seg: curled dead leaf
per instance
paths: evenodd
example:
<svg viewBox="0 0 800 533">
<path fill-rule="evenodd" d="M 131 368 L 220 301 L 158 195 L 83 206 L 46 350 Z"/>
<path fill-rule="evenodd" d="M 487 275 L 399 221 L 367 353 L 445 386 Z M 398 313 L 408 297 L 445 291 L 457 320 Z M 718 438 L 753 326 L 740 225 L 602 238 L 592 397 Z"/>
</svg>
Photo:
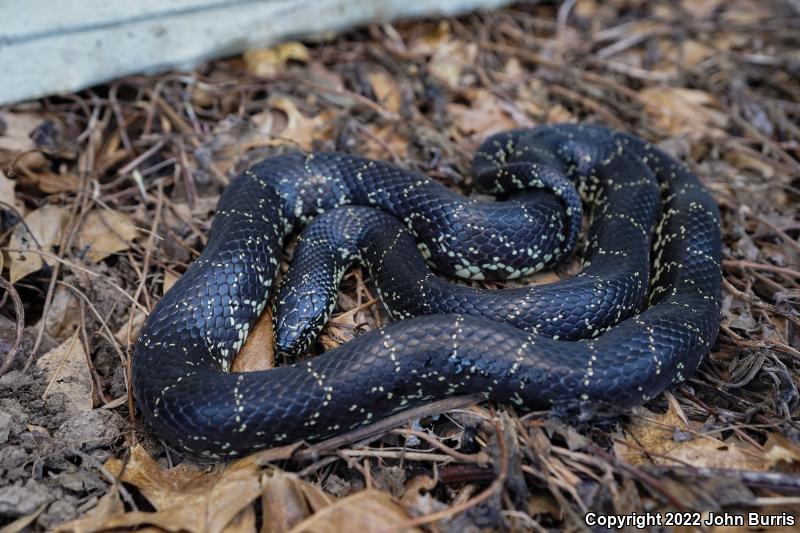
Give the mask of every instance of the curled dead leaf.
<svg viewBox="0 0 800 533">
<path fill-rule="evenodd" d="M 64 207 L 47 204 L 25 215 L 24 219 L 14 227 L 8 247 L 12 250 L 33 250 L 51 253 L 55 245 L 60 242 L 63 229 L 69 216 L 69 211 Z M 31 273 L 39 271 L 45 264 L 52 265 L 53 260 L 39 253 L 20 251 L 13 251 L 9 253 L 10 263 L 10 281 L 14 283 Z"/>
<path fill-rule="evenodd" d="M 441 43 L 437 46 L 433 55 L 428 65 L 428 70 L 435 76 L 447 84 L 450 88 L 457 88 L 460 84 L 465 70 L 474 64 L 477 55 L 478 49 L 477 43 L 468 43 L 461 41 L 449 40 Z"/>
<path fill-rule="evenodd" d="M 0 200 L 6 204 L 15 208 L 19 216 L 24 216 L 25 212 L 25 206 L 23 202 L 17 199 L 15 190 L 17 182 L 14 180 L 9 178 L 0 170 Z"/>
<path fill-rule="evenodd" d="M 120 498 L 117 485 L 112 485 L 108 492 L 102 496 L 96 506 L 86 513 L 84 516 L 61 525 L 54 531 L 59 532 L 65 532 L 69 531 L 79 533 L 86 533 L 103 530 L 112 527 L 108 525 L 124 514 L 124 506 Z"/>
<path fill-rule="evenodd" d="M 342 531 L 376 532 L 389 530 L 394 531 L 400 530 L 410 532 L 421 532 L 419 528 L 403 528 L 403 524 L 408 522 L 411 518 L 404 508 L 393 499 L 389 494 L 375 490 L 369 489 L 357 493 L 341 500 L 321 510 L 295 526 L 290 533 L 334 533 Z"/>
<path fill-rule="evenodd" d="M 134 512 L 121 515 L 115 518 L 108 527 L 130 527 L 147 524 L 154 525 L 172 531 L 182 530 L 219 532 L 224 530 L 235 521 L 234 527 L 248 523 L 247 509 L 261 493 L 260 466 L 252 461 L 242 460 L 225 467 L 206 470 L 185 464 L 169 469 L 162 469 L 146 452 L 142 447 L 138 445 L 132 449 L 130 459 L 123 473 L 123 462 L 113 457 L 104 465 L 108 470 L 126 482 L 136 486 L 156 509 L 154 513 Z"/>
<path fill-rule="evenodd" d="M 47 159 L 39 152 L 35 151 L 36 145 L 30 135 L 46 120 L 41 116 L 35 113 L 0 111 L 0 122 L 3 126 L 0 136 L 0 164 L 4 169 L 15 158 L 26 152 L 21 161 L 27 168 L 32 169 L 38 168 L 47 163 Z"/>
<path fill-rule="evenodd" d="M 46 332 L 52 337 L 56 339 L 62 339 L 74 330 L 80 319 L 79 313 L 80 309 L 79 301 L 73 292 L 68 288 L 60 285 L 55 288 L 53 298 L 48 313 L 44 318 Z"/>
<path fill-rule="evenodd" d="M 249 50 L 244 53 L 244 58 L 248 72 L 256 76 L 263 77 L 268 77 L 273 76 L 282 70 L 286 63 L 290 60 L 305 62 L 310 61 L 310 55 L 308 50 L 302 43 L 295 41 L 290 41 L 271 48 Z"/>
<path fill-rule="evenodd" d="M 484 89 L 470 91 L 470 106 L 459 103 L 452 103 L 447 106 L 455 125 L 462 133 L 478 137 L 482 139 L 496 132 L 521 126 L 512 117 L 507 104 L 502 101 L 489 91 Z"/>
<path fill-rule="evenodd" d="M 279 471 L 269 476 L 265 476 L 263 483 L 262 505 L 264 521 L 261 533 L 284 533 L 318 510 L 331 505 L 332 499 L 314 485 L 301 480 L 295 475 Z"/>
<path fill-rule="evenodd" d="M 35 181 L 35 183 L 39 190 L 47 194 L 55 194 L 63 192 L 70 192 L 78 190 L 80 186 L 80 180 L 75 174 L 59 174 L 51 172 L 42 172 L 31 176 Z"/>
<path fill-rule="evenodd" d="M 87 214 L 77 234 L 77 242 L 80 249 L 85 252 L 88 259 L 93 262 L 97 262 L 115 253 L 126 250 L 130 247 L 131 243 L 139 233 L 130 216 L 117 211 L 102 209 L 94 209 Z"/>
<path fill-rule="evenodd" d="M 368 79 L 373 92 L 379 103 L 387 110 L 394 113 L 399 113 L 402 101 L 402 95 L 399 87 L 395 80 L 384 71 L 376 71 L 368 74 Z"/>
<path fill-rule="evenodd" d="M 326 111 L 314 117 L 310 118 L 301 113 L 292 99 L 283 95 L 274 95 L 268 99 L 268 108 L 281 112 L 286 118 L 285 126 L 281 129 L 269 110 L 252 117 L 253 122 L 258 126 L 260 134 L 275 137 L 274 141 L 279 144 L 289 141 L 295 144 L 303 150 L 311 150 L 314 139 L 321 138 L 323 128 L 330 117 L 330 113 Z"/>
<path fill-rule="evenodd" d="M 650 464 L 687 464 L 698 467 L 762 470 L 766 469 L 767 465 L 762 452 L 747 444 L 732 437 L 724 441 L 720 440 L 713 434 L 700 434 L 701 424 L 685 420 L 673 403 L 665 414 L 654 413 L 644 408 L 635 409 L 633 421 L 624 427 L 622 439 L 615 444 L 615 449 L 618 456 L 627 462 L 635 465 Z"/>
<path fill-rule="evenodd" d="M 45 371 L 48 381 L 48 385 L 42 396 L 42 399 L 55 392 L 63 393 L 67 400 L 68 409 L 74 413 L 92 410 L 93 404 L 93 382 L 87 362 L 87 357 L 77 332 L 63 343 L 40 357 L 35 364 Z"/>
<path fill-rule="evenodd" d="M 777 433 L 770 433 L 765 444 L 764 443 L 765 457 L 770 467 L 781 463 L 792 468 L 796 471 L 800 471 L 800 445 Z"/>
</svg>

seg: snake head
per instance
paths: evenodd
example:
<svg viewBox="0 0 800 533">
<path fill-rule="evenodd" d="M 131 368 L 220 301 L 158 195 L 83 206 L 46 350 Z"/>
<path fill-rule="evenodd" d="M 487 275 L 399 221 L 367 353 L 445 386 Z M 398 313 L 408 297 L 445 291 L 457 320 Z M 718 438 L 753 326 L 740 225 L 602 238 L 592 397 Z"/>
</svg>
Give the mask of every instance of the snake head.
<svg viewBox="0 0 800 533">
<path fill-rule="evenodd" d="M 290 291 L 277 301 L 273 316 L 273 322 L 276 352 L 285 357 L 296 357 L 304 352 L 309 348 L 330 315 L 329 306 L 327 299 L 314 292 L 304 292 Z"/>
</svg>

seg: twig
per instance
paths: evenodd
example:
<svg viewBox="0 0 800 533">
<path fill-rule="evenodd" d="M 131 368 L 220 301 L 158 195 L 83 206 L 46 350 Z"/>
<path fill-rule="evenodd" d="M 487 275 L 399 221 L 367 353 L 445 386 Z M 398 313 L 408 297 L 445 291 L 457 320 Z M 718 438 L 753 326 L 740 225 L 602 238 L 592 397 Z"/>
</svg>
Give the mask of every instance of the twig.
<svg viewBox="0 0 800 533">
<path fill-rule="evenodd" d="M 499 451 L 499 471 L 497 476 L 490 486 L 476 496 L 472 497 L 458 505 L 454 505 L 449 508 L 438 512 L 425 515 L 406 521 L 396 526 L 396 530 L 404 530 L 408 528 L 430 523 L 449 518 L 481 503 L 501 491 L 506 481 L 508 474 L 508 451 L 505 444 L 503 432 L 497 419 L 493 419 L 493 423 L 497 440 Z"/>
<path fill-rule="evenodd" d="M 9 281 L 0 276 L 0 288 L 3 288 L 11 297 L 15 311 L 15 338 L 12 346 L 6 355 L 0 368 L 0 376 L 4 375 L 14 360 L 21 346 L 23 338 L 25 321 L 24 307 L 20 297 L 14 286 Z"/>
<path fill-rule="evenodd" d="M 723 267 L 736 268 L 744 269 L 749 268 L 757 270 L 764 270 L 778 273 L 795 278 L 800 278 L 800 271 L 788 268 L 771 265 L 770 264 L 760 263 L 744 260 L 723 260 Z"/>
<path fill-rule="evenodd" d="M 424 418 L 436 414 L 458 408 L 477 402 L 479 398 L 475 396 L 460 396 L 434 402 L 412 409 L 391 415 L 373 424 L 331 438 L 311 446 L 307 449 L 299 451 L 292 458 L 299 461 L 314 460 L 323 454 L 353 443 L 373 438 L 378 435 L 382 434 L 395 427 L 415 419 Z"/>
</svg>

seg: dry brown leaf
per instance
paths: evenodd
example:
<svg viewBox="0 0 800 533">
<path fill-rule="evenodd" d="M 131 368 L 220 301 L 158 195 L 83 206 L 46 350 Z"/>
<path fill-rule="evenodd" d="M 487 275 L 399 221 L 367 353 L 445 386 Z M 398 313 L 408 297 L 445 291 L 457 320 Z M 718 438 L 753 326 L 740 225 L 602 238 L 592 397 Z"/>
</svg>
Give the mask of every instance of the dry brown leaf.
<svg viewBox="0 0 800 533">
<path fill-rule="evenodd" d="M 800 446 L 796 443 L 791 441 L 784 436 L 777 433 L 770 433 L 764 445 L 764 455 L 770 466 L 774 466 L 779 463 L 784 463 L 791 466 L 796 470 L 800 470 Z"/>
<path fill-rule="evenodd" d="M 10 239 L 9 248 L 13 250 L 39 250 L 51 253 L 54 247 L 61 239 L 63 229 L 69 216 L 69 211 L 61 206 L 47 204 L 25 215 L 22 221 L 15 226 Z M 10 280 L 13 284 L 27 275 L 40 270 L 45 264 L 52 265 L 53 260 L 33 252 L 9 252 L 10 266 Z"/>
<path fill-rule="evenodd" d="M 354 338 L 359 330 L 359 324 L 357 321 L 357 315 L 362 310 L 358 305 L 346 311 L 332 316 L 325 325 L 320 335 L 319 340 L 326 352 L 333 349 L 344 343 L 348 342 Z"/>
<path fill-rule="evenodd" d="M 271 306 L 268 305 L 250 331 L 244 344 L 234 360 L 231 368 L 232 372 L 240 372 L 264 370 L 275 368 L 275 356 L 273 340 L 273 331 Z"/>
<path fill-rule="evenodd" d="M 175 499 L 181 500 L 187 497 L 192 490 L 200 492 L 209 488 L 218 480 L 220 471 L 205 471 L 185 463 L 171 469 L 162 469 L 147 453 L 142 446 L 138 445 L 132 449 L 129 463 L 122 479 L 126 482 L 136 486 L 152 505 L 158 510 L 168 509 L 178 503 Z M 123 468 L 123 462 L 116 458 L 110 458 L 104 466 L 115 475 L 121 475 Z"/>
<path fill-rule="evenodd" d="M 0 137 L 0 150 L 6 150 L 10 152 L 19 152 L 34 149 L 35 145 L 30 135 L 43 120 L 43 118 L 33 113 L 15 113 L 3 111 L 0 115 L 4 128 Z"/>
<path fill-rule="evenodd" d="M 774 16 L 774 12 L 769 3 L 756 1 L 737 1 L 734 6 L 729 6 L 729 8 L 723 11 L 721 18 L 716 22 L 724 26 L 726 24 L 737 25 L 753 25 L 771 18 Z"/>
<path fill-rule="evenodd" d="M 84 533 L 104 530 L 111 527 L 108 524 L 124 514 L 124 506 L 119 496 L 117 485 L 112 485 L 106 494 L 102 496 L 96 506 L 87 512 L 84 516 L 61 525 L 55 530 L 56 532 L 69 531 L 77 533 Z"/>
<path fill-rule="evenodd" d="M 489 91 L 484 89 L 471 91 L 470 105 L 455 103 L 448 104 L 448 109 L 455 125 L 463 134 L 484 138 L 496 132 L 521 126 L 512 117 L 507 109 L 507 105 Z"/>
<path fill-rule="evenodd" d="M 700 429 L 700 424 L 692 421 L 688 427 L 673 403 L 665 414 L 654 413 L 644 408 L 635 409 L 633 421 L 623 428 L 623 442 L 615 443 L 616 454 L 622 459 L 631 464 L 687 464 L 697 467 L 750 469 L 755 470 L 764 470 L 768 466 L 759 450 L 737 441 L 733 438 L 723 441 L 708 435 L 693 435 Z M 676 433 L 682 438 L 676 439 Z"/>
<path fill-rule="evenodd" d="M 737 150 L 730 150 L 724 154 L 724 159 L 737 169 L 744 170 L 749 170 L 757 172 L 767 179 L 772 178 L 775 174 L 775 167 L 762 160 L 755 157 L 745 152 Z"/>
<path fill-rule="evenodd" d="M 76 191 L 80 185 L 80 181 L 78 177 L 73 174 L 58 174 L 50 172 L 37 173 L 33 176 L 36 186 L 43 192 L 47 194 L 55 194 L 63 192 L 69 192 Z"/>
<path fill-rule="evenodd" d="M 400 526 L 411 519 L 405 509 L 392 498 L 389 494 L 375 490 L 369 489 L 360 492 L 338 501 L 316 513 L 293 528 L 290 533 L 337 533 L 341 531 L 375 532 L 382 531 L 397 531 Z M 400 531 L 408 531 L 421 532 L 419 528 L 405 528 Z"/>
<path fill-rule="evenodd" d="M 464 70 L 473 65 L 477 55 L 478 48 L 477 43 L 466 43 L 462 41 L 443 41 L 436 49 L 428 65 L 428 70 L 436 77 L 443 81 L 451 88 L 457 88 L 460 84 Z"/>
<path fill-rule="evenodd" d="M 93 262 L 98 262 L 112 254 L 126 250 L 130 247 L 132 241 L 138 235 L 138 231 L 131 218 L 127 215 L 117 211 L 102 209 L 94 209 L 87 214 L 77 234 L 78 247 L 85 252 L 88 259 Z"/>
<path fill-rule="evenodd" d="M 408 139 L 404 136 L 396 132 L 396 128 L 389 124 L 381 127 L 375 124 L 369 124 L 365 126 L 369 133 L 366 137 L 363 146 L 363 156 L 379 159 L 390 159 L 394 157 L 403 158 L 407 156 Z"/>
<path fill-rule="evenodd" d="M 126 321 L 114 334 L 115 339 L 123 346 L 128 346 L 129 341 L 131 342 L 135 342 L 147 316 L 142 310 L 136 308 L 132 311 L 133 315 L 132 319 Z"/>
<path fill-rule="evenodd" d="M 263 77 L 268 77 L 273 76 L 282 70 L 286 63 L 290 60 L 305 62 L 310 61 L 310 55 L 307 48 L 302 43 L 295 41 L 290 41 L 271 48 L 249 50 L 244 53 L 244 58 L 248 72 L 256 76 Z"/>
<path fill-rule="evenodd" d="M 699 18 L 706 18 L 713 14 L 722 2 L 722 0 L 682 0 L 681 3 L 682 7 L 694 17 Z"/>
<path fill-rule="evenodd" d="M 402 95 L 399 87 L 395 80 L 384 71 L 376 71 L 368 74 L 368 80 L 375 96 L 380 104 L 389 111 L 395 113 L 399 113 L 402 102 Z"/>
<path fill-rule="evenodd" d="M 314 139 L 321 138 L 321 131 L 330 116 L 328 112 L 324 112 L 315 117 L 309 118 L 301 113 L 291 98 L 281 95 L 276 95 L 269 98 L 268 103 L 269 107 L 283 113 L 286 117 L 286 126 L 275 132 L 276 122 L 269 111 L 253 116 L 252 120 L 259 126 L 259 131 L 263 134 L 276 137 L 276 142 L 292 141 L 303 150 L 310 150 Z"/>
<path fill-rule="evenodd" d="M 59 285 L 55 289 L 53 297 L 48 313 L 45 318 L 45 329 L 48 334 L 55 339 L 62 339 L 71 333 L 79 322 L 80 318 L 80 304 L 78 299 L 70 288 Z"/>
<path fill-rule="evenodd" d="M 42 396 L 43 399 L 55 392 L 63 393 L 66 398 L 70 410 L 74 413 L 92 410 L 93 404 L 93 383 L 83 345 L 77 331 L 62 344 L 43 355 L 37 360 L 36 365 L 44 371 L 48 381 L 48 385 Z"/>
<path fill-rule="evenodd" d="M 546 116 L 546 121 L 549 123 L 560 123 L 573 122 L 575 121 L 575 117 L 567 108 L 560 104 L 557 104 L 547 109 Z"/>
<path fill-rule="evenodd" d="M 166 293 L 177 281 L 180 277 L 180 275 L 171 270 L 164 270 L 164 280 L 162 286 L 162 295 Z"/>
<path fill-rule="evenodd" d="M 279 471 L 270 476 L 266 476 L 263 483 L 264 489 L 262 496 L 263 521 L 261 533 L 284 533 L 311 515 L 314 509 L 310 507 L 303 490 L 304 486 L 309 484 L 301 480 L 295 475 Z M 329 498 L 326 506 L 331 503 Z"/>
<path fill-rule="evenodd" d="M 0 111 L 0 122 L 5 126 L 0 133 L 0 162 L 10 162 L 10 158 L 27 151 L 34 150 L 36 146 L 30 135 L 45 119 L 34 113 L 17 113 L 6 111 Z M 39 166 L 31 164 L 35 162 L 41 163 L 45 161 L 44 157 L 39 154 L 32 158 L 26 156 L 25 161 L 26 166 Z"/>
<path fill-rule="evenodd" d="M 16 197 L 16 181 L 7 177 L 1 170 L 0 173 L 0 201 L 12 206 L 16 209 L 19 216 L 24 216 L 25 212 L 25 207 L 24 203 Z"/>
<path fill-rule="evenodd" d="M 228 525 L 223 528 L 223 533 L 256 533 L 256 516 L 255 507 L 251 504 L 241 511 Z"/>
<path fill-rule="evenodd" d="M 438 25 L 416 37 L 410 41 L 408 46 L 410 51 L 415 54 L 424 55 L 432 54 L 446 41 L 451 40 L 451 27 L 449 21 L 443 19 Z"/>
<path fill-rule="evenodd" d="M 682 43 L 682 49 L 681 51 L 684 64 L 688 66 L 695 66 L 714 54 L 715 50 L 697 41 L 689 40 Z"/>
<path fill-rule="evenodd" d="M 654 116 L 659 127 L 673 134 L 707 132 L 711 130 L 726 127 L 728 120 L 728 116 L 719 109 L 715 98 L 709 93 L 700 90 L 672 87 L 658 86 L 643 89 L 639 94 L 647 109 Z"/>
<path fill-rule="evenodd" d="M 113 527 L 127 527 L 144 524 L 152 524 L 172 531 L 183 530 L 220 532 L 235 520 L 247 523 L 247 517 L 238 517 L 261 494 L 260 467 L 255 461 L 243 459 L 224 468 L 218 467 L 211 470 L 204 470 L 183 464 L 171 469 L 163 469 L 138 445 L 132 449 L 130 460 L 123 474 L 123 462 L 113 457 L 104 466 L 115 475 L 122 475 L 122 480 L 137 487 L 156 509 L 156 513 L 128 513 L 120 517 Z"/>
</svg>

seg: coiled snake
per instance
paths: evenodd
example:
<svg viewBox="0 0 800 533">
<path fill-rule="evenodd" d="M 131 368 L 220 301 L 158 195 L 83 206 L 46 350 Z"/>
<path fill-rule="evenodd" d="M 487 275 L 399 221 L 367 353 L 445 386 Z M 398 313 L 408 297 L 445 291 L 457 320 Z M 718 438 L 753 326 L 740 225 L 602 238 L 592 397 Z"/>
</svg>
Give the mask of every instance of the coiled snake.
<svg viewBox="0 0 800 533">
<path fill-rule="evenodd" d="M 525 408 L 550 408 L 584 417 L 620 412 L 642 403 L 693 372 L 719 332 L 721 239 L 718 209 L 708 192 L 685 166 L 636 137 L 595 125 L 559 125 L 499 133 L 483 143 L 473 164 L 474 184 L 503 198 L 498 202 L 483 202 L 457 195 L 429 178 L 385 163 L 337 153 L 290 154 L 264 160 L 233 180 L 220 199 L 207 246 L 149 315 L 135 348 L 132 367 L 135 398 L 146 423 L 170 443 L 192 453 L 223 458 L 295 440 L 325 438 L 435 398 L 472 393 Z M 342 272 L 355 260 L 367 267 L 391 316 L 403 319 L 362 335 L 318 357 L 262 372 L 228 373 L 229 365 L 268 300 L 285 237 L 320 214 L 303 231 L 293 265 L 275 300 L 276 345 L 287 354 L 306 349 L 329 315 Z M 581 273 L 553 284 L 494 291 L 472 288 L 433 277 L 428 265 L 457 276 L 478 279 L 517 277 L 559 262 L 572 248 L 581 225 L 581 196 L 592 214 Z"/>
</svg>

